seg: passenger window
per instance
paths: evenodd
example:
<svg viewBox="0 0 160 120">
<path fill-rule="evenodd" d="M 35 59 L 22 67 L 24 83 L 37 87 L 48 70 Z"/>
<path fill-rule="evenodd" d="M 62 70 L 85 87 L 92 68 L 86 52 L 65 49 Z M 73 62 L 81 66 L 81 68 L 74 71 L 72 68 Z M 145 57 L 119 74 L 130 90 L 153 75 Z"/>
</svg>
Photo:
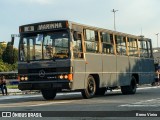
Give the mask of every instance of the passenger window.
<svg viewBox="0 0 160 120">
<path fill-rule="evenodd" d="M 149 56 L 148 50 L 147 41 L 143 40 L 139 40 L 139 45 L 140 53 L 140 57 L 144 57 L 148 58 Z"/>
<path fill-rule="evenodd" d="M 129 56 L 133 56 L 138 57 L 139 56 L 138 52 L 137 39 L 132 38 L 128 38 L 128 44 L 129 52 Z"/>
<path fill-rule="evenodd" d="M 94 53 L 98 53 L 99 48 L 98 43 L 98 32 L 96 31 L 90 30 L 86 29 L 88 30 L 85 30 L 86 34 L 85 44 L 86 50 L 86 52 Z"/>
<path fill-rule="evenodd" d="M 113 49 L 113 39 L 111 39 L 110 35 L 111 37 L 111 35 L 107 33 L 101 32 L 103 33 L 100 33 L 102 44 L 102 53 L 109 54 L 114 54 Z M 113 37 L 112 36 L 112 38 L 113 38 Z"/>
<path fill-rule="evenodd" d="M 126 52 L 126 42 L 125 37 L 121 36 L 119 36 L 115 35 L 116 51 L 118 55 L 127 55 Z"/>
<path fill-rule="evenodd" d="M 152 57 L 151 48 L 151 43 L 152 42 L 148 41 L 147 40 L 148 52 L 150 59 Z"/>
</svg>

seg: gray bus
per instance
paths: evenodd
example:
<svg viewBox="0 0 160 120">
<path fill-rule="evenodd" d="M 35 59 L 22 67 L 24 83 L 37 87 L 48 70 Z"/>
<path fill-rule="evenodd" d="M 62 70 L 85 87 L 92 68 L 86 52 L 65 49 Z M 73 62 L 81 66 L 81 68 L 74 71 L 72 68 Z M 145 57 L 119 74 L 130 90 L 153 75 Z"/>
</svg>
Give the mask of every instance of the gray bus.
<svg viewBox="0 0 160 120">
<path fill-rule="evenodd" d="M 19 51 L 18 74 L 19 82 L 19 86 L 18 86 L 20 90 L 40 90 L 45 100 L 55 99 L 56 93 L 66 91 L 81 91 L 83 98 L 91 98 L 97 95 L 104 95 L 107 88 L 113 89 L 117 87 L 121 87 L 122 94 L 135 94 L 137 84 L 151 84 L 154 80 L 154 65 L 151 39 L 145 38 L 142 36 L 137 36 L 119 32 L 109 30 L 96 27 L 89 26 L 65 20 L 60 21 L 53 21 L 24 25 L 19 27 L 20 34 Z"/>
</svg>

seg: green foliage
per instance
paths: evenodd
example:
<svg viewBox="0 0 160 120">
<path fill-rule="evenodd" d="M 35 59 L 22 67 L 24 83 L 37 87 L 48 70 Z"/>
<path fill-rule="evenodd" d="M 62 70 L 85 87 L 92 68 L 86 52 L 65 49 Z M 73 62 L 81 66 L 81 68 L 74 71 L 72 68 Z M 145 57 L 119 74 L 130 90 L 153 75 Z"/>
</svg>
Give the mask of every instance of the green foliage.
<svg viewBox="0 0 160 120">
<path fill-rule="evenodd" d="M 18 85 L 7 85 L 7 88 L 10 89 L 18 89 Z"/>
<path fill-rule="evenodd" d="M 13 48 L 10 43 L 9 41 L 7 45 L 7 46 L 2 55 L 2 58 L 5 63 L 11 64 L 15 63 L 13 61 Z"/>
<path fill-rule="evenodd" d="M 9 42 L 7 45 L 7 47 L 1 44 L 0 45 L 0 72 L 14 71 L 17 70 L 17 66 L 18 54 L 18 50 L 14 48 L 13 50 L 13 48 L 10 44 Z"/>
<path fill-rule="evenodd" d="M 6 45 L 0 44 L 0 59 L 1 61 L 2 57 L 4 51 L 6 47 Z"/>
</svg>

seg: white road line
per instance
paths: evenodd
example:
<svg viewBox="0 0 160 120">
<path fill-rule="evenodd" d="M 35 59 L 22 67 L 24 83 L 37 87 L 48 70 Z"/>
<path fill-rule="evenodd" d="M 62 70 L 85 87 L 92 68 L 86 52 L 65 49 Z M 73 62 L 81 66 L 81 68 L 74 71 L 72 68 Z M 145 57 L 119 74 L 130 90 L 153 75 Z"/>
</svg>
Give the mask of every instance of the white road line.
<svg viewBox="0 0 160 120">
<path fill-rule="evenodd" d="M 150 87 L 138 87 L 137 90 L 144 90 L 147 89 L 145 90 L 149 89 L 153 89 L 160 88 L 160 86 L 154 86 Z M 112 90 L 115 91 L 122 91 L 119 89 L 114 89 L 116 90 Z"/>
<path fill-rule="evenodd" d="M 155 98 L 157 99 L 151 99 L 142 101 L 129 104 L 120 105 L 119 107 L 159 107 L 160 105 L 160 98 Z"/>
<path fill-rule="evenodd" d="M 155 104 L 157 105 L 137 105 L 127 104 L 125 105 L 121 105 L 118 107 L 160 107 L 160 105 Z"/>
<path fill-rule="evenodd" d="M 138 88 L 139 90 L 144 89 L 153 89 L 160 88 L 160 86 L 154 86 L 150 87 L 146 87 Z"/>
</svg>

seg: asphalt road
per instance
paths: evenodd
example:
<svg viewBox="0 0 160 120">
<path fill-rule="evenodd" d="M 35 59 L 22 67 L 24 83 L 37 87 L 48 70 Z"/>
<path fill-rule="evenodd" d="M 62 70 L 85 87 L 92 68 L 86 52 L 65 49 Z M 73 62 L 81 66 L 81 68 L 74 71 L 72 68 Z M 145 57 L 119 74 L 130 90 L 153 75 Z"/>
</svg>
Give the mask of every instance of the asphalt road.
<svg viewBox="0 0 160 120">
<path fill-rule="evenodd" d="M 125 120 L 132 119 L 143 119 L 147 120 L 154 119 L 160 119 L 160 91 L 160 87 L 141 87 L 137 89 L 137 93 L 134 95 L 122 95 L 121 91 L 120 90 L 116 90 L 112 92 L 108 92 L 103 96 L 98 96 L 94 98 L 90 99 L 83 99 L 80 93 L 61 93 L 56 96 L 55 100 L 47 101 L 45 101 L 41 95 L 42 94 L 31 95 L 27 95 L 5 96 L 0 96 L 0 111 L 4 112 L 5 111 L 29 112 L 48 111 L 53 117 L 53 113 L 54 114 L 58 116 L 53 118 L 56 119 L 63 119 L 67 120 L 74 119 L 86 120 L 87 119 L 91 120 L 106 119 L 115 119 L 113 120 L 121 119 Z M 76 117 L 76 115 L 85 114 L 83 115 L 88 114 L 87 113 L 92 115 L 90 116 L 82 117 Z M 112 116 L 111 117 L 105 116 L 104 114 L 108 114 Z M 54 111 L 64 111 L 60 113 Z M 130 115 L 130 113 L 132 117 L 124 117 Z M 104 115 L 103 117 L 99 116 L 98 115 L 100 115 L 102 114 Z M 17 120 L 23 118 L 14 118 Z M 46 118 L 44 119 L 46 120 L 47 119 L 51 119 L 51 116 L 50 118 Z M 96 116 L 96 113 L 100 113 L 99 114 Z M 83 114 L 84 111 L 89 111 L 84 113 Z M 44 118 L 39 118 L 38 117 L 39 120 Z M 66 114 L 70 115 L 68 117 Z M 159 117 L 156 117 L 156 115 L 159 116 Z M 93 111 L 95 112 L 90 112 Z"/>
</svg>

